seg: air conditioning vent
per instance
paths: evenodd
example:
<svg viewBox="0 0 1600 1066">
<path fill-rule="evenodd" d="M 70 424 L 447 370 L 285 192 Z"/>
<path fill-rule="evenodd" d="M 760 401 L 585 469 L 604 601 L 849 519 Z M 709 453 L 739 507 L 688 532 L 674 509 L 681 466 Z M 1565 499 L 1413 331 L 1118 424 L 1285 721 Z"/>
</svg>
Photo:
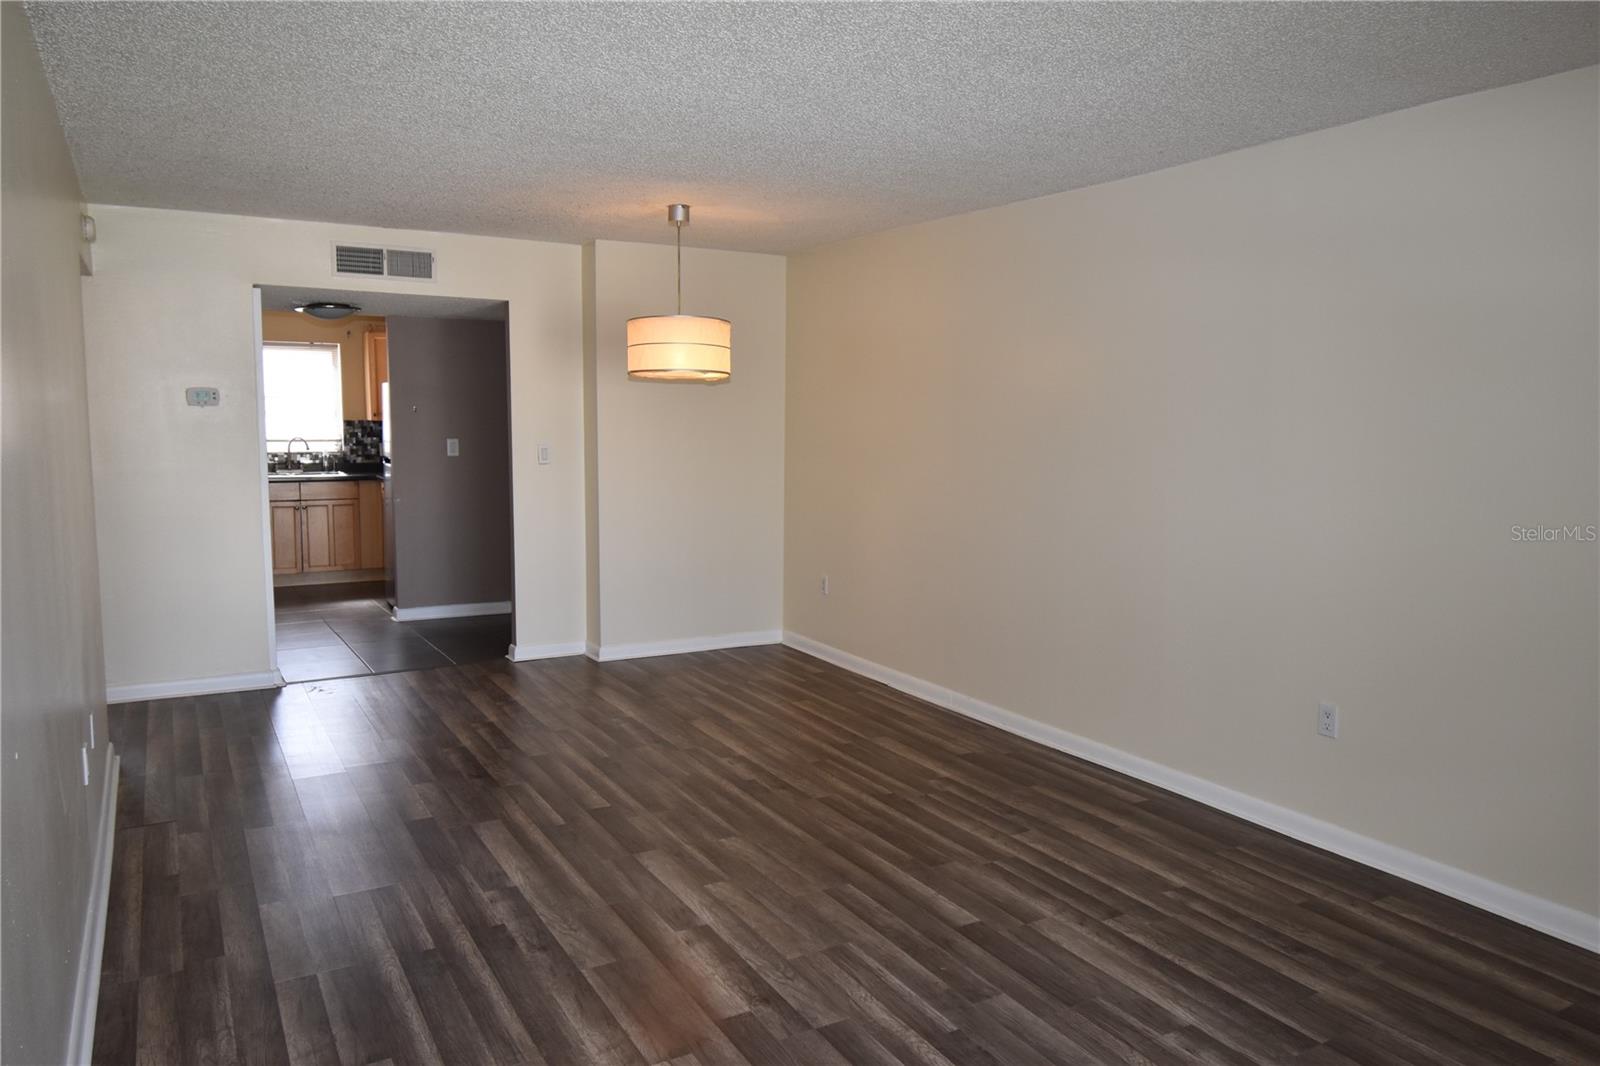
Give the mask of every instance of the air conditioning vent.
<svg viewBox="0 0 1600 1066">
<path fill-rule="evenodd" d="M 431 281 L 435 279 L 436 259 L 432 251 L 335 244 L 333 246 L 333 275 L 338 276 L 353 276 Z"/>
<path fill-rule="evenodd" d="M 387 276 L 420 279 L 431 279 L 433 275 L 433 256 L 431 252 L 389 249 L 387 253 Z"/>
<path fill-rule="evenodd" d="M 385 251 L 380 248 L 336 245 L 334 255 L 334 273 L 339 274 L 382 277 L 385 273 Z"/>
</svg>

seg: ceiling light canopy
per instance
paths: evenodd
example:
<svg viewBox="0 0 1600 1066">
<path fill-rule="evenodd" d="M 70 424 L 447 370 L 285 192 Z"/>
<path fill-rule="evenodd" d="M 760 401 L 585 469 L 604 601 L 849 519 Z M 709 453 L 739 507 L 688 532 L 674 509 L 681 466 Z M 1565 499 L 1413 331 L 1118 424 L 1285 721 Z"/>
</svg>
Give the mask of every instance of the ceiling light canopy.
<svg viewBox="0 0 1600 1066">
<path fill-rule="evenodd" d="M 668 221 L 675 226 L 677 234 L 677 313 L 672 315 L 637 317 L 627 321 L 628 376 L 632 379 L 683 382 L 716 383 L 728 380 L 731 375 L 731 324 L 727 319 L 682 314 L 681 231 L 689 221 L 689 204 L 668 205 Z"/>
<path fill-rule="evenodd" d="M 321 301 L 295 305 L 294 310 L 324 320 L 337 320 L 347 317 L 360 311 L 360 307 L 348 303 Z"/>
</svg>

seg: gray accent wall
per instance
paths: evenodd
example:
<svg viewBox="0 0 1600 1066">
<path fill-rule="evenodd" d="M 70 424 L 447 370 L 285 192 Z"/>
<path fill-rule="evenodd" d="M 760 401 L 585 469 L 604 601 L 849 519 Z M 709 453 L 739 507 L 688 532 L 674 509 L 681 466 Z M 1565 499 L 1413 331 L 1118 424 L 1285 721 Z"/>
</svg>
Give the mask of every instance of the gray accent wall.
<svg viewBox="0 0 1600 1066">
<path fill-rule="evenodd" d="M 508 601 L 513 597 L 510 443 L 506 322 L 500 321 L 392 317 L 388 318 L 392 455 L 389 488 L 394 517 L 395 601 L 402 608 Z M 460 441 L 460 455 L 448 457 L 445 442 L 452 437 Z"/>
<path fill-rule="evenodd" d="M 3 662 L 0 666 L 0 774 L 3 778 L 3 893 L 3 966 L 0 970 L 0 1058 L 7 1063 L 55 1063 L 85 1049 L 71 1044 L 75 1001 L 87 1012 L 97 961 L 85 958 L 94 891 L 95 849 L 101 834 L 108 739 L 80 277 L 79 188 L 21 3 L 0 4 L 0 101 L 0 214 L 4 215 L 0 366 L 4 435 L 0 540 L 3 544 Z M 82 747 L 88 742 L 92 718 L 95 738 L 85 784 Z"/>
</svg>

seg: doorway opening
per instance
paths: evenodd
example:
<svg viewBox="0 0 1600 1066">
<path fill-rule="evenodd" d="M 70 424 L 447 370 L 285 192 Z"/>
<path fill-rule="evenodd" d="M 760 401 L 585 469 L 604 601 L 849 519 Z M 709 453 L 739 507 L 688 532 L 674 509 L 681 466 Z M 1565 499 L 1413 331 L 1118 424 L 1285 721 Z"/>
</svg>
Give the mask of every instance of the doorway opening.
<svg viewBox="0 0 1600 1066">
<path fill-rule="evenodd" d="M 260 323 L 264 445 L 276 666 L 287 683 L 481 662 L 505 656 L 514 633 L 507 305 L 500 301 L 262 285 Z M 354 311 L 323 320 L 295 309 L 318 302 L 352 304 Z"/>
</svg>

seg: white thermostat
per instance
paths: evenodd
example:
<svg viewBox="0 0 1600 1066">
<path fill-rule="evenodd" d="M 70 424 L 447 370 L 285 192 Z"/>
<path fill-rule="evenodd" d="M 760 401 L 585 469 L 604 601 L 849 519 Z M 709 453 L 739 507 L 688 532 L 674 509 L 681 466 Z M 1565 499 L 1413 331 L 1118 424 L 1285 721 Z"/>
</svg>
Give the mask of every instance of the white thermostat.
<svg viewBox="0 0 1600 1066">
<path fill-rule="evenodd" d="M 191 387 L 186 389 L 186 401 L 189 406 L 205 407 L 210 406 L 216 406 L 220 404 L 220 390 L 212 387 Z"/>
</svg>

